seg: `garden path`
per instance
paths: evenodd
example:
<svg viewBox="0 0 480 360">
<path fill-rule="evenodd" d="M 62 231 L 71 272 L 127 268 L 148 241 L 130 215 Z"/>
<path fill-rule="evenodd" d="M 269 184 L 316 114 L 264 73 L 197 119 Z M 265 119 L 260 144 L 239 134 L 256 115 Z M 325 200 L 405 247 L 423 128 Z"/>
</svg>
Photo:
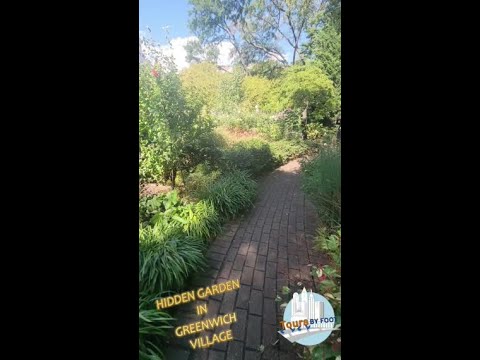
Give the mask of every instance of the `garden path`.
<svg viewBox="0 0 480 360">
<path fill-rule="evenodd" d="M 237 322 L 214 330 L 174 339 L 166 353 L 166 359 L 194 360 L 198 359 L 209 360 L 297 359 L 294 346 L 277 333 L 283 313 L 280 308 L 281 302 L 274 301 L 277 295 L 281 295 L 283 286 L 288 286 L 294 291 L 305 288 L 315 290 L 317 285 L 310 273 L 309 264 L 321 265 L 326 263 L 326 259 L 319 253 L 313 250 L 313 240 L 318 223 L 317 212 L 300 188 L 300 160 L 292 160 L 267 176 L 260 182 L 258 196 L 254 207 L 248 214 L 226 225 L 223 233 L 214 240 L 207 254 L 210 268 L 206 273 L 196 275 L 192 286 L 203 287 L 231 280 L 240 279 L 241 286 L 238 290 L 210 297 L 205 301 L 197 301 L 178 307 L 178 325 L 189 324 L 203 319 L 214 318 L 221 314 L 236 312 Z M 206 350 L 193 350 L 188 341 L 204 335 L 211 335 L 232 328 L 233 341 L 217 344 Z M 196 315 L 195 306 L 207 304 L 208 314 L 201 316 Z M 263 344 L 263 351 L 258 350 Z"/>
</svg>

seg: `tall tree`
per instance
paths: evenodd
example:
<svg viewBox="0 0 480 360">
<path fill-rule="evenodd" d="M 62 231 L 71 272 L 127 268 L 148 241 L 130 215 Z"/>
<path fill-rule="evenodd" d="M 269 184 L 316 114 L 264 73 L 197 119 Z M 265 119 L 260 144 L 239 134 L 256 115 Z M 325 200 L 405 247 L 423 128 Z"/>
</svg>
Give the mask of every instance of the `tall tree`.
<svg viewBox="0 0 480 360">
<path fill-rule="evenodd" d="M 272 57 L 284 63 L 288 63 L 284 55 L 280 46 L 280 41 L 289 46 L 292 53 L 292 58 L 291 63 L 295 65 L 300 48 L 301 43 L 305 36 L 305 32 L 309 24 L 316 15 L 325 8 L 326 1 L 322 0 L 254 0 L 248 7 L 246 11 L 246 15 L 243 19 L 242 26 L 243 37 L 245 41 L 253 47 L 263 51 Z"/>
<path fill-rule="evenodd" d="M 199 40 L 192 40 L 187 42 L 187 43 L 184 47 L 187 53 L 186 57 L 186 61 L 191 64 L 198 64 L 202 62 L 217 63 L 219 55 L 219 51 L 218 47 L 214 44 L 208 44 L 204 46 L 201 44 Z"/>
<path fill-rule="evenodd" d="M 324 10 L 327 4 L 326 0 L 190 0 L 192 7 L 190 14 L 190 26 L 192 30 L 199 38 L 202 43 L 212 43 L 217 44 L 225 40 L 232 44 L 238 61 L 246 69 L 250 62 L 261 60 L 273 59 L 284 64 L 289 63 L 282 45 L 287 46 L 292 54 L 291 63 L 296 63 L 301 45 L 304 40 L 306 29 L 318 12 Z"/>
<path fill-rule="evenodd" d="M 309 58 L 315 61 L 318 65 L 333 82 L 338 90 L 341 90 L 341 0 L 329 0 L 327 4 L 325 12 L 318 14 L 317 18 L 312 23 L 308 30 L 308 41 L 304 46 L 304 54 Z"/>
<path fill-rule="evenodd" d="M 238 57 L 241 58 L 241 41 L 238 26 L 240 19 L 243 15 L 244 11 L 244 4 L 251 0 L 189 0 L 192 7 L 189 13 L 190 17 L 189 25 L 191 29 L 197 36 L 202 44 L 208 43 L 217 45 L 223 41 L 226 41 L 232 44 Z M 242 60 L 241 64 L 245 69 L 247 64 Z"/>
</svg>

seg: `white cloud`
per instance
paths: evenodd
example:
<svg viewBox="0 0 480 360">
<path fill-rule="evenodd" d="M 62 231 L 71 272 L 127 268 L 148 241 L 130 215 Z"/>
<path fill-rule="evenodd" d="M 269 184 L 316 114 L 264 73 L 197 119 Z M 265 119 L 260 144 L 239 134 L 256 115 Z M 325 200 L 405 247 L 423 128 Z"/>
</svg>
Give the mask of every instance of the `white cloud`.
<svg viewBox="0 0 480 360">
<path fill-rule="evenodd" d="M 171 40 L 170 44 L 164 45 L 157 47 L 164 55 L 173 57 L 177 68 L 179 71 L 190 66 L 185 59 L 187 54 L 184 48 L 188 41 L 194 40 L 198 39 L 194 36 L 190 36 L 188 37 L 178 37 Z M 219 52 L 218 65 L 229 66 L 233 63 L 230 55 L 233 45 L 227 42 L 223 42 L 218 45 Z M 143 52 L 147 54 L 149 49 L 142 45 L 141 47 Z"/>
<path fill-rule="evenodd" d="M 232 64 L 232 60 L 230 56 L 233 46 L 231 43 L 227 42 L 224 41 L 218 45 L 219 50 L 219 54 L 218 63 L 220 65 L 226 66 L 230 66 Z"/>
<path fill-rule="evenodd" d="M 183 37 L 175 38 L 170 41 L 170 45 L 164 45 L 160 47 L 162 53 L 168 56 L 173 56 L 176 66 L 179 71 L 183 69 L 188 67 L 189 65 L 185 59 L 187 54 L 184 48 L 188 41 L 195 40 L 196 38 L 192 36 L 188 37 Z"/>
</svg>

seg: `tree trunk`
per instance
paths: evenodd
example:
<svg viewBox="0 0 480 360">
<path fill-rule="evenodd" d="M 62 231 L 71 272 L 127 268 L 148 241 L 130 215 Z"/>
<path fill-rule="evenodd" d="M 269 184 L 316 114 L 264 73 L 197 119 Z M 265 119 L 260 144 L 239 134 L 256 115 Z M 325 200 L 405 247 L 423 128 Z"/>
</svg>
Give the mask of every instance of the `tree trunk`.
<svg viewBox="0 0 480 360">
<path fill-rule="evenodd" d="M 171 182 L 172 190 L 175 189 L 175 183 L 177 172 L 176 168 L 175 170 L 174 168 L 171 172 L 171 176 L 170 178 Z"/>
<path fill-rule="evenodd" d="M 307 139 L 307 133 L 306 129 L 308 114 L 308 101 L 307 104 L 303 112 L 302 113 L 301 121 L 302 131 L 302 139 L 305 140 Z"/>
</svg>

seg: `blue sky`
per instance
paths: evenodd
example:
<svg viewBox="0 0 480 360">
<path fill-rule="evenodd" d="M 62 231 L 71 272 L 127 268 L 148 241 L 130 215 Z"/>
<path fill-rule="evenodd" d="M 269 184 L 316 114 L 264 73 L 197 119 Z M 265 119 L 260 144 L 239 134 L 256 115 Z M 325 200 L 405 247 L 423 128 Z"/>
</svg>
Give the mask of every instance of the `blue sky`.
<svg viewBox="0 0 480 360">
<path fill-rule="evenodd" d="M 188 26 L 188 22 L 189 18 L 188 14 L 190 7 L 188 0 L 139 0 L 139 31 L 146 34 L 148 38 L 150 38 L 161 45 L 164 52 L 174 57 L 177 68 L 181 69 L 189 66 L 185 60 L 186 53 L 184 47 L 189 40 L 193 39 L 193 35 Z M 219 64 L 226 65 L 231 64 L 231 59 L 229 55 L 233 45 L 223 41 L 219 46 L 220 54 Z M 282 46 L 286 56 L 290 60 L 292 55 L 291 50 L 288 46 Z M 286 45 L 285 41 L 281 41 L 281 45 Z M 168 46 L 167 37 L 171 41 Z M 148 33 L 147 26 L 151 29 Z"/>
<path fill-rule="evenodd" d="M 162 44 L 166 43 L 165 38 L 166 34 L 162 27 L 169 26 L 168 30 L 170 38 L 185 37 L 193 35 L 188 28 L 188 10 L 190 6 L 187 0 L 139 0 L 139 31 L 146 31 L 146 27 L 149 26 L 151 30 L 151 37 Z"/>
<path fill-rule="evenodd" d="M 173 57 L 178 69 L 180 70 L 189 66 L 185 59 L 186 55 L 184 47 L 188 41 L 193 39 L 193 35 L 188 26 L 188 13 L 190 6 L 187 0 L 139 0 L 139 31 L 161 45 L 160 48 L 165 55 Z M 231 64 L 230 53 L 233 45 L 223 42 L 218 45 L 220 53 L 218 63 L 222 65 L 227 65 Z M 151 29 L 148 33 L 147 26 Z M 167 35 L 170 43 L 167 42 Z M 168 30 L 164 29 L 168 26 Z"/>
</svg>

